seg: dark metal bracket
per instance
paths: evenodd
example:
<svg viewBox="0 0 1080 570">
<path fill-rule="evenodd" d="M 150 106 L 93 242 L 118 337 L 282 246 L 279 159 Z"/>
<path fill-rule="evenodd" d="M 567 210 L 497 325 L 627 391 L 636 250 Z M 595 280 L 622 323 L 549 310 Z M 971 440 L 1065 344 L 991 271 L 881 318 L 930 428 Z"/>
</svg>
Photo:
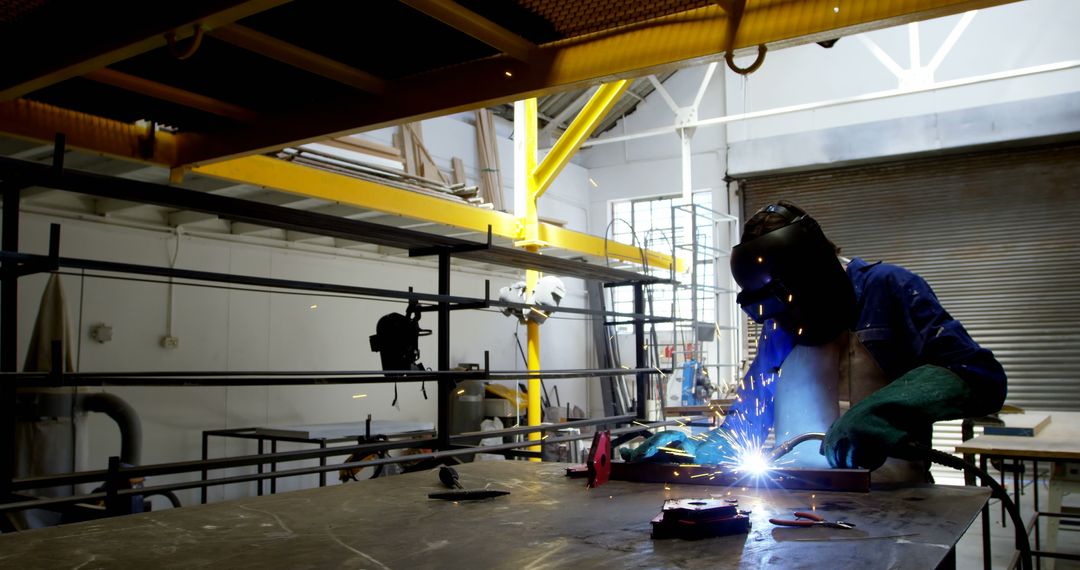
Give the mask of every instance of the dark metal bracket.
<svg viewBox="0 0 1080 570">
<path fill-rule="evenodd" d="M 492 226 L 488 224 L 486 242 L 482 243 L 477 243 L 457 245 L 441 245 L 409 249 L 409 257 L 422 257 L 435 255 L 448 254 L 452 255 L 460 253 L 493 249 L 493 239 Z"/>
<path fill-rule="evenodd" d="M 489 308 L 491 299 L 490 292 L 490 280 L 485 280 L 484 300 L 482 301 L 459 303 L 450 303 L 449 308 L 450 311 L 473 309 L 480 309 Z M 412 305 L 412 309 L 421 313 L 438 311 L 440 306 L 436 304 L 426 305 L 415 304 L 409 303 Z M 412 292 L 412 286 L 408 290 Z"/>
<path fill-rule="evenodd" d="M 47 257 L 43 258 L 39 256 L 33 257 L 28 256 L 20 262 L 20 255 L 4 255 L 4 266 L 0 271 L 0 277 L 20 277 L 40 273 L 59 270 L 60 224 L 50 224 L 49 250 Z"/>
</svg>

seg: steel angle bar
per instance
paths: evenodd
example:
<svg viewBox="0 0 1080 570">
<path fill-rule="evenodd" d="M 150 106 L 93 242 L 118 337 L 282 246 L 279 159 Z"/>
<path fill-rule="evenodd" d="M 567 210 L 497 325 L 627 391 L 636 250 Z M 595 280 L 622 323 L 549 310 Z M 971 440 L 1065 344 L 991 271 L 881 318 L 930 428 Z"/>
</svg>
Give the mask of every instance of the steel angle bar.
<svg viewBox="0 0 1080 570">
<path fill-rule="evenodd" d="M 626 481 L 677 484 L 779 488 L 791 490 L 811 490 L 853 492 L 870 492 L 870 471 L 863 469 L 828 469 L 784 468 L 772 469 L 760 475 L 740 474 L 731 469 L 717 466 L 673 464 L 612 462 L 610 479 Z"/>
</svg>

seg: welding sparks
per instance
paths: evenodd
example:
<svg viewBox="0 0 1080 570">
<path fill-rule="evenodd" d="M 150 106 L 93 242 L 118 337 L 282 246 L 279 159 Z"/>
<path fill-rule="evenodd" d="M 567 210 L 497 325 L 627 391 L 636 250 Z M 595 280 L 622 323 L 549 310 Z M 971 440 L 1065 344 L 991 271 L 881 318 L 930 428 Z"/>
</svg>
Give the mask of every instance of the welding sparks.
<svg viewBox="0 0 1080 570">
<path fill-rule="evenodd" d="M 354 399 L 364 398 L 367 397 L 367 394 L 356 394 L 351 397 Z"/>
<path fill-rule="evenodd" d="M 745 453 L 740 457 L 739 462 L 736 467 L 736 471 L 748 474 L 754 476 L 759 476 L 764 474 L 770 469 L 770 465 L 760 450 L 754 450 Z"/>
<path fill-rule="evenodd" d="M 690 458 L 694 457 L 694 455 L 684 450 L 668 447 L 658 447 L 657 449 L 661 450 L 673 455 Z"/>
</svg>

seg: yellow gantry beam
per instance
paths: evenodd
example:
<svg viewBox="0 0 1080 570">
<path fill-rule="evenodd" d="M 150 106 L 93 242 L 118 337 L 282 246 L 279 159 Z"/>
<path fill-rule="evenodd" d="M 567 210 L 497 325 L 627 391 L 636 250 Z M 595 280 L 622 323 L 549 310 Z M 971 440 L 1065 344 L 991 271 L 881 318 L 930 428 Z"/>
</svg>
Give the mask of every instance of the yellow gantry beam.
<svg viewBox="0 0 1080 570">
<path fill-rule="evenodd" d="M 519 221 L 512 214 L 484 209 L 296 164 L 264 156 L 252 156 L 195 167 L 192 172 L 245 184 L 251 184 L 405 217 L 433 222 L 485 233 L 490 224 L 494 235 L 515 239 L 520 239 Z M 605 240 L 599 237 L 540 222 L 537 227 L 539 239 L 553 247 L 601 257 L 605 255 Z M 608 257 L 636 263 L 641 263 L 641 250 L 631 246 L 609 240 L 606 247 Z M 655 252 L 646 252 L 651 267 L 671 268 L 671 256 Z M 680 259 L 677 271 L 685 271 Z"/>
<path fill-rule="evenodd" d="M 103 68 L 84 74 L 84 78 L 137 93 L 246 123 L 253 123 L 258 120 L 258 114 L 248 109 L 217 99 L 161 83 L 107 68 Z"/>
<path fill-rule="evenodd" d="M 534 44 L 478 14 L 451 0 L 400 0 L 405 4 L 460 31 L 521 61 L 528 61 L 536 48 Z"/>
<path fill-rule="evenodd" d="M 360 100 L 271 119 L 253 128 L 243 128 L 183 147 L 183 164 L 199 164 L 247 154 L 257 153 L 354 132 L 373 129 L 573 89 L 590 87 L 601 81 L 638 77 L 671 69 L 718 60 L 730 44 L 727 14 L 715 4 L 605 31 L 538 46 L 526 63 L 507 56 L 491 57 L 394 80 L 389 85 L 384 99 L 373 101 Z M 734 47 L 751 54 L 759 44 L 766 44 L 770 51 L 1007 3 L 1011 0 L 750 0 L 743 14 Z"/>
<path fill-rule="evenodd" d="M 370 93 L 381 94 L 387 90 L 387 82 L 376 76 L 338 61 L 289 43 L 247 27 L 235 23 L 214 29 L 211 33 L 214 37 L 238 47 L 295 67 Z"/>
<path fill-rule="evenodd" d="M 0 90 L 0 101 L 8 101 L 32 92 L 136 56 L 167 45 L 166 32 L 174 32 L 176 41 L 185 40 L 194 34 L 194 25 L 209 29 L 243 19 L 285 3 L 290 0 L 251 0 L 247 1 L 221 2 L 223 7 L 206 13 L 194 20 L 167 25 L 163 23 L 167 18 L 157 18 L 162 21 L 157 33 L 150 33 L 139 37 L 127 38 L 125 45 L 123 36 L 113 30 L 102 30 L 99 35 L 105 40 L 96 46 L 79 46 L 79 57 L 74 60 L 48 68 L 39 69 L 33 75 L 13 84 L 3 86 Z M 155 21 L 153 17 L 148 16 L 147 21 Z"/>
<path fill-rule="evenodd" d="M 21 138 L 45 141 L 52 141 L 57 133 L 64 133 L 66 145 L 116 157 L 168 166 L 176 162 L 179 136 L 163 131 L 155 131 L 152 137 L 148 127 L 103 118 L 25 99 L 17 99 L 12 101 L 0 101 L 0 131 Z"/>
</svg>

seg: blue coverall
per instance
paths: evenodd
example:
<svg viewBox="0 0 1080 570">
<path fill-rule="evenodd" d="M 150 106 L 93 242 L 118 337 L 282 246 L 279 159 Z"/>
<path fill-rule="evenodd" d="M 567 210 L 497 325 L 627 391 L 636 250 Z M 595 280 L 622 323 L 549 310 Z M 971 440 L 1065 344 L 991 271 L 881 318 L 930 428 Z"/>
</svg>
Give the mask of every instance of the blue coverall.
<svg viewBox="0 0 1080 570">
<path fill-rule="evenodd" d="M 999 410 L 1006 396 L 1006 378 L 1004 370 L 989 350 L 980 347 L 959 323 L 947 313 L 925 280 L 906 269 L 881 262 L 870 263 L 855 257 L 846 268 L 855 291 L 857 320 L 851 328 L 891 381 L 919 366 L 930 364 L 950 369 L 971 387 L 972 400 L 965 411 L 970 416 L 985 415 Z M 777 371 L 794 347 L 792 338 L 770 320 L 764 323 L 757 354 L 739 388 L 736 400 L 719 430 L 724 430 L 738 439 L 760 447 L 774 421 L 773 401 Z M 718 434 L 710 434 L 709 438 L 697 446 L 697 461 L 703 463 L 732 460 L 717 449 Z M 930 445 L 932 426 L 927 426 L 923 433 L 911 434 L 920 442 Z"/>
</svg>

